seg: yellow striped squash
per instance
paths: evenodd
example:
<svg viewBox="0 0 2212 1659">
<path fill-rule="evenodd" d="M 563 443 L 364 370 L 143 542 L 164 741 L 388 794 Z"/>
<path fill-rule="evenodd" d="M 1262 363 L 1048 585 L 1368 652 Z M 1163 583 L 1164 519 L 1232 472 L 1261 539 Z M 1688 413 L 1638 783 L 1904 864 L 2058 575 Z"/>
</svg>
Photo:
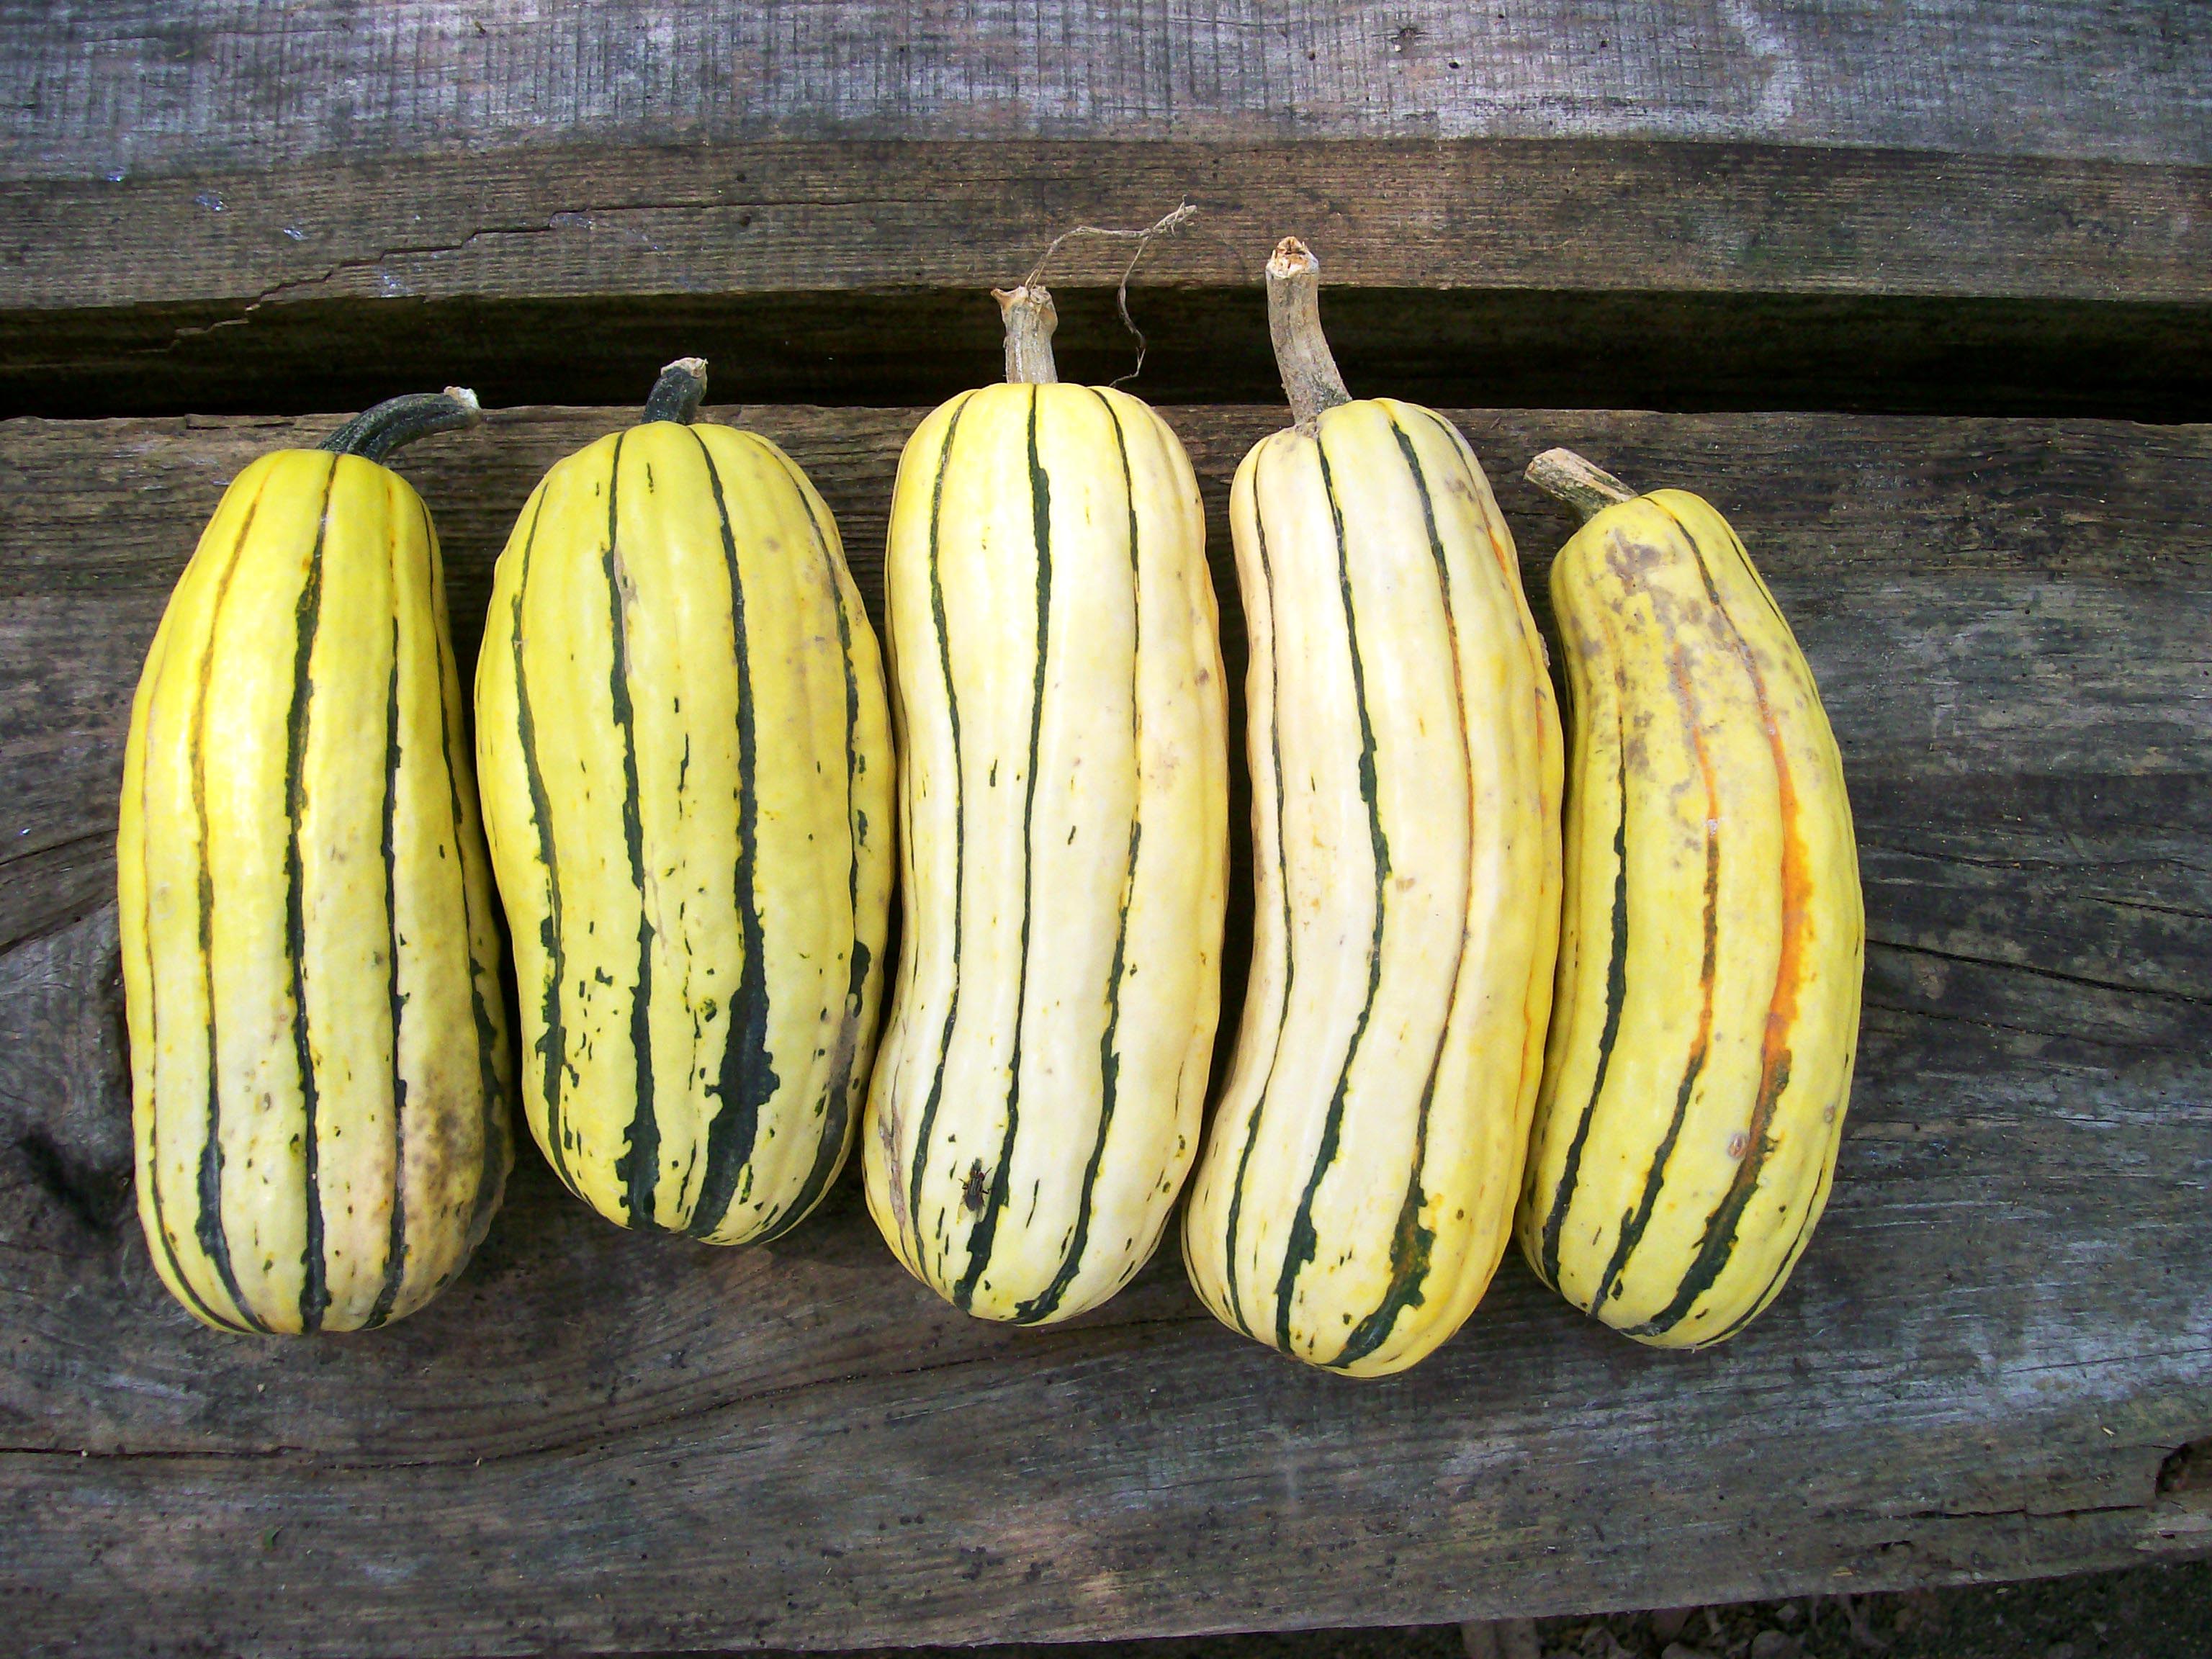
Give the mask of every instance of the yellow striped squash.
<svg viewBox="0 0 2212 1659">
<path fill-rule="evenodd" d="M 893 763 L 879 655 L 828 508 L 799 467 L 768 439 L 724 426 L 693 423 L 706 365 L 687 358 L 665 369 L 640 426 L 605 437 L 554 465 L 528 500 L 497 566 L 477 682 L 478 758 L 491 850 L 516 951 L 526 1119 L 562 1182 L 611 1220 L 732 1245 L 775 1237 L 805 1218 L 830 1186 L 852 1142 L 853 1099 L 872 1048 L 889 903 Z"/>
<path fill-rule="evenodd" d="M 1518 1226 L 1524 1253 L 1543 1279 L 1611 1327 L 1656 1346 L 1699 1347 L 1734 1335 L 1778 1294 L 1826 1202 L 1849 1091 L 1859 1013 L 1864 927 L 1852 829 L 1839 753 L 1804 657 L 1739 538 L 1710 504 L 1680 489 L 1634 493 L 1567 451 L 1550 451 L 1530 467 L 1531 480 L 1579 506 L 1588 520 L 1557 556 L 1550 578 L 1568 669 L 1572 732 L 1565 925 L 1554 1021 Z"/>
<path fill-rule="evenodd" d="M 465 1265 L 495 1211 L 512 1156 L 499 951 L 434 528 L 416 491 L 378 460 L 398 442 L 479 419 L 472 393 L 399 398 L 356 418 L 318 451 L 279 450 L 251 463 L 228 487 L 167 607 L 134 701 L 126 749 L 118 848 L 121 954 L 131 1039 L 139 1212 L 160 1277 L 193 1316 L 221 1330 L 295 1333 L 376 1327 L 421 1307 Z"/>
<path fill-rule="evenodd" d="M 1194 477 L 1179 441 L 1145 404 L 1118 392 L 1055 383 L 1049 356 L 1050 297 L 1034 285 L 1001 296 L 1008 318 L 1010 383 L 964 392 L 924 419 L 902 456 L 889 528 L 886 599 L 901 738 L 905 926 L 892 1012 L 869 1101 L 862 1161 L 871 1212 L 902 1263 L 954 1304 L 981 1317 L 1038 1324 L 1093 1308 L 1124 1285 L 1156 1249 L 1195 1152 L 1215 1024 L 1227 864 L 1225 714 L 1215 609 Z"/>
<path fill-rule="evenodd" d="M 1389 399 L 1349 401 L 1318 326 L 1312 254 L 1292 239 L 1268 265 L 1271 315 L 1297 424 L 1255 447 L 1235 478 L 1230 515 L 1251 641 L 1247 696 L 1255 825 L 1255 939 L 1241 1030 L 1184 1222 L 1185 1259 L 1200 1297 L 1224 1322 L 1299 1359 L 1357 1376 L 1395 1373 L 1431 1353 L 1473 1312 L 1508 1243 L 1547 1015 L 1558 926 L 1561 740 L 1543 649 L 1522 591 L 1513 542 L 1474 453 L 1450 424 L 1428 410 Z"/>
</svg>

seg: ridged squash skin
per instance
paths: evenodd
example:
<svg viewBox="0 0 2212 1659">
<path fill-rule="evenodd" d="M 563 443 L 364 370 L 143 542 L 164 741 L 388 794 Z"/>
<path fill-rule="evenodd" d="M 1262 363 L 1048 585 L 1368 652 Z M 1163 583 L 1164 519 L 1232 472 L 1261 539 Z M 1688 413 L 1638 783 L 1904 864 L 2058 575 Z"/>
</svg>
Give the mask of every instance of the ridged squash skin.
<svg viewBox="0 0 2212 1659">
<path fill-rule="evenodd" d="M 1057 384 L 994 386 L 959 396 L 923 421 L 902 455 L 889 526 L 886 599 L 901 739 L 905 925 L 893 1010 L 870 1096 L 862 1159 L 870 1210 L 901 1261 L 955 1305 L 981 1317 L 1039 1324 L 1092 1308 L 1125 1284 L 1155 1249 L 1195 1152 L 1218 1005 L 1218 963 L 1227 876 L 1225 710 L 1216 617 L 1195 480 L 1179 441 L 1145 404 L 1115 391 Z"/>
<path fill-rule="evenodd" d="M 847 1157 L 876 1027 L 892 868 L 892 756 L 880 658 L 830 511 L 797 465 L 768 439 L 726 427 L 659 419 L 601 439 L 553 466 L 530 498 L 498 562 L 477 681 L 478 756 L 492 854 L 514 944 L 523 1048 L 522 1094 L 532 1133 L 565 1183 L 610 1220 L 731 1245 L 775 1237 L 817 1206 Z"/>
<path fill-rule="evenodd" d="M 1564 934 L 1555 1015 L 1518 1226 L 1523 1251 L 1540 1277 L 1609 1326 L 1655 1346 L 1699 1347 L 1730 1337 L 1772 1301 L 1802 1251 L 1828 1196 L 1850 1082 L 1860 1006 L 1864 926 L 1853 834 L 1840 757 L 1809 669 L 1776 604 L 1729 524 L 1698 495 L 1665 489 L 1598 511 L 1557 556 L 1550 581 L 1565 652 L 1572 732 Z"/>
<path fill-rule="evenodd" d="M 1354 1376 L 1382 1376 L 1411 1366 L 1452 1334 L 1479 1302 L 1508 1243 L 1549 1006 L 1559 917 L 1562 740 L 1545 654 L 1522 591 L 1513 541 L 1474 455 L 1450 424 L 1425 408 L 1375 398 L 1343 404 L 1255 446 L 1235 478 L 1230 514 L 1251 643 L 1247 691 L 1255 839 L 1255 939 L 1242 1024 L 1183 1224 L 1185 1261 L 1199 1294 L 1223 1322 L 1299 1359 Z"/>
<path fill-rule="evenodd" d="M 125 757 L 118 848 L 121 957 L 131 1039 L 139 1212 L 160 1277 L 196 1318 L 225 1331 L 296 1333 L 375 1327 L 418 1309 L 464 1266 L 495 1211 L 513 1155 L 499 951 L 434 530 L 421 499 L 401 477 L 360 455 L 284 450 L 258 458 L 228 487 L 169 601 L 134 700 Z"/>
</svg>

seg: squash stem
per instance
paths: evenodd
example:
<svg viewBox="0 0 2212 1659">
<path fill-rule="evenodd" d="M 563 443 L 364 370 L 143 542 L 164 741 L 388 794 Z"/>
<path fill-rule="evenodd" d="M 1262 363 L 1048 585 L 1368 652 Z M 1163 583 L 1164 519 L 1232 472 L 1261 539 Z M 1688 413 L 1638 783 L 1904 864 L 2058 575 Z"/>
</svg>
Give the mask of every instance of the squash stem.
<svg viewBox="0 0 2212 1659">
<path fill-rule="evenodd" d="M 1580 455 L 1565 448 L 1554 448 L 1539 454 L 1524 471 L 1527 480 L 1544 493 L 1572 507 L 1584 522 L 1608 507 L 1636 498 L 1637 492 Z"/>
<path fill-rule="evenodd" d="M 643 421 L 647 423 L 664 421 L 689 425 L 694 422 L 707 390 L 707 362 L 699 357 L 684 357 L 665 365 L 644 406 Z"/>
<path fill-rule="evenodd" d="M 1000 307 L 1005 328 L 1005 380 L 1009 384 L 1054 384 L 1059 380 L 1051 342 L 1058 318 L 1049 291 L 1042 283 L 1030 283 L 1009 290 L 992 290 Z"/>
<path fill-rule="evenodd" d="M 357 415 L 317 446 L 324 452 L 354 455 L 381 463 L 393 450 L 433 433 L 471 428 L 483 422 L 483 413 L 474 391 L 463 387 L 448 387 L 438 393 L 409 394 L 385 401 Z"/>
<path fill-rule="evenodd" d="M 1277 365 L 1297 427 L 1310 432 L 1322 412 L 1352 401 L 1320 323 L 1318 310 L 1319 262 L 1309 247 L 1295 236 L 1280 240 L 1266 268 L 1269 326 Z"/>
<path fill-rule="evenodd" d="M 360 456 L 364 460 L 381 460 L 400 447 L 438 431 L 463 431 L 483 423 L 485 410 L 465 385 L 451 385 L 443 392 L 411 392 L 402 398 L 386 398 L 371 410 L 363 410 L 316 447 L 339 456 Z"/>
</svg>

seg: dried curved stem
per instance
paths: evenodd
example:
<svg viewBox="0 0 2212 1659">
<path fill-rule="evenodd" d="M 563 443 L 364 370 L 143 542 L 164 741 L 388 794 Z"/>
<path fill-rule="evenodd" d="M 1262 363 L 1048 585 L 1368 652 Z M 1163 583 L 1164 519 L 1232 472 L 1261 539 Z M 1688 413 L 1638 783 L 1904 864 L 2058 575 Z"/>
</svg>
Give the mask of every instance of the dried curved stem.
<svg viewBox="0 0 2212 1659">
<path fill-rule="evenodd" d="M 325 439 L 317 447 L 325 452 L 355 455 L 380 463 L 395 449 L 433 433 L 468 428 L 481 423 L 484 416 L 474 391 L 462 387 L 448 387 L 438 393 L 409 394 L 385 401 L 357 415 Z"/>
<path fill-rule="evenodd" d="M 1637 491 L 1571 450 L 1554 448 L 1540 453 L 1530 462 L 1524 473 L 1528 482 L 1547 495 L 1572 507 L 1585 522 L 1608 506 L 1636 498 Z"/>
<path fill-rule="evenodd" d="M 1279 242 L 1266 268 L 1270 332 L 1278 368 L 1297 426 L 1310 430 L 1322 411 L 1352 401 L 1320 323 L 1318 310 L 1319 261 L 1306 245 L 1293 236 Z"/>
<path fill-rule="evenodd" d="M 1134 322 L 1128 306 L 1128 285 L 1152 240 L 1175 233 L 1200 211 L 1195 205 L 1185 201 L 1150 226 L 1139 229 L 1107 228 L 1082 224 L 1063 232 L 1048 244 L 1021 287 L 1040 289 L 1049 262 L 1065 243 L 1079 236 L 1113 240 L 1133 240 L 1136 245 L 1116 286 L 1116 311 L 1126 330 L 1137 341 L 1137 362 L 1128 374 L 1118 378 L 1111 384 L 1117 386 L 1140 374 L 1147 349 L 1146 336 Z"/>
</svg>

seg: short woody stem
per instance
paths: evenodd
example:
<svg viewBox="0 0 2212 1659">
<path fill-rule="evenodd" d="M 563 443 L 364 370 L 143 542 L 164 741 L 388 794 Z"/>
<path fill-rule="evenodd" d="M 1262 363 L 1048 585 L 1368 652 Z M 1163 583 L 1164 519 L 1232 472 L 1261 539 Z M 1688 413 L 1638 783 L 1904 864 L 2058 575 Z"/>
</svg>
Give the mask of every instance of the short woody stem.
<svg viewBox="0 0 2212 1659">
<path fill-rule="evenodd" d="M 1638 492 L 1578 454 L 1562 447 L 1542 452 L 1528 465 L 1524 473 L 1528 482 L 1545 493 L 1572 507 L 1584 521 L 1612 505 L 1634 499 Z"/>
<path fill-rule="evenodd" d="M 1048 290 L 1041 283 L 1030 283 L 1008 290 L 992 290 L 1000 307 L 1005 327 L 1005 379 L 1008 384 L 1052 384 L 1059 381 L 1051 343 L 1056 323 L 1056 311 Z"/>
<path fill-rule="evenodd" d="M 1319 261 L 1302 241 L 1292 236 L 1279 242 L 1266 268 L 1270 332 L 1278 368 L 1297 426 L 1309 430 L 1322 411 L 1352 401 L 1318 319 Z"/>
<path fill-rule="evenodd" d="M 646 423 L 665 421 L 686 425 L 694 422 L 707 390 L 707 362 L 696 356 L 678 359 L 664 367 L 647 401 L 642 416 Z"/>
<path fill-rule="evenodd" d="M 449 387 L 439 393 L 410 394 L 383 402 L 356 416 L 327 437 L 318 447 L 325 452 L 355 455 L 380 463 L 395 449 L 433 433 L 471 428 L 482 422 L 483 414 L 475 393 L 468 388 Z"/>
</svg>

